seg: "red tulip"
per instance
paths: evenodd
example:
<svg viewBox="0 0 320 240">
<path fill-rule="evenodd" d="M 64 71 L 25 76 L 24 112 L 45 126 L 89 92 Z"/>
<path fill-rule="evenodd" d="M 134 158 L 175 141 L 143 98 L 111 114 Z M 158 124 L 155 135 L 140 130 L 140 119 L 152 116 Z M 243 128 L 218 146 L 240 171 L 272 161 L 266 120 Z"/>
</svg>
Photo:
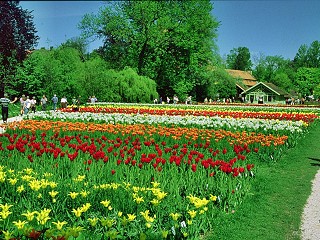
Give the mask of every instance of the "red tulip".
<svg viewBox="0 0 320 240">
<path fill-rule="evenodd" d="M 196 164 L 192 164 L 191 168 L 193 172 L 195 172 L 197 167 L 197 165 Z"/>
</svg>

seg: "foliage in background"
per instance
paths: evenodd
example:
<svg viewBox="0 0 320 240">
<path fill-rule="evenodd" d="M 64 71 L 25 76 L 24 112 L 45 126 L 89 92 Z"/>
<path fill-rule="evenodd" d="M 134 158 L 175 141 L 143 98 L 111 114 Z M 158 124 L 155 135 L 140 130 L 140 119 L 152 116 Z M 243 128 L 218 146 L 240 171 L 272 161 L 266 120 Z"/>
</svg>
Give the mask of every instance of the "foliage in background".
<svg viewBox="0 0 320 240">
<path fill-rule="evenodd" d="M 230 75 L 225 71 L 225 69 L 217 67 L 218 68 L 212 67 L 214 68 L 210 67 L 208 68 L 211 69 L 208 74 L 208 79 L 209 79 L 206 84 L 205 93 L 205 97 L 212 98 L 210 99 L 214 100 L 218 98 L 228 98 L 236 95 L 236 80 Z"/>
<path fill-rule="evenodd" d="M 293 91 L 297 92 L 299 96 L 304 97 L 312 95 L 316 98 L 320 97 L 320 92 L 316 89 L 319 84 L 318 78 L 318 73 L 320 65 L 320 45 L 319 41 L 313 41 L 309 46 L 305 44 L 301 45 L 297 52 L 297 53 L 293 60 L 285 59 L 281 56 L 265 56 L 261 55 L 258 57 L 254 57 L 253 75 L 260 81 L 273 83 L 283 89 L 286 89 L 288 92 Z"/>
<path fill-rule="evenodd" d="M 184 99 L 187 94 L 197 95 L 196 88 L 204 85 L 205 79 L 206 66 L 210 63 L 215 62 L 213 51 L 216 47 L 214 41 L 218 24 L 211 14 L 212 4 L 210 1 L 161 1 L 157 2 L 135 1 L 123 1 L 121 2 L 111 3 L 101 10 L 97 15 L 91 14 L 84 15 L 80 27 L 87 38 L 94 37 L 98 37 L 104 39 L 104 44 L 99 51 L 105 60 L 110 64 L 112 68 L 120 70 L 127 66 L 137 69 L 137 73 L 148 77 L 155 80 L 157 84 L 157 90 L 163 98 L 177 94 L 180 99 Z"/>
<path fill-rule="evenodd" d="M 302 67 L 297 70 L 297 71 L 295 79 L 295 83 L 298 87 L 301 93 L 305 96 L 309 96 L 314 94 L 314 89 L 320 85 L 320 68 L 310 68 Z"/>
<path fill-rule="evenodd" d="M 14 76 L 15 70 L 19 63 L 23 61 L 27 55 L 29 50 L 33 49 L 37 42 L 39 38 L 36 34 L 36 30 L 33 21 L 33 17 L 28 10 L 24 10 L 18 6 L 19 1 L 1 1 L 0 4 L 0 93 L 2 97 L 6 86 L 14 83 Z"/>
<path fill-rule="evenodd" d="M 252 63 L 250 59 L 251 58 L 249 49 L 246 47 L 239 47 L 237 48 L 233 48 L 227 56 L 226 62 L 227 66 L 227 68 L 231 69 L 238 70 L 246 71 L 251 70 Z"/>
<path fill-rule="evenodd" d="M 84 55 L 76 49 L 66 46 L 62 46 L 58 48 L 49 50 L 44 49 L 36 50 L 24 61 L 23 66 L 18 68 L 17 75 L 17 79 L 15 83 L 15 89 L 21 89 L 21 92 L 30 96 L 35 96 L 39 100 L 44 94 L 50 99 L 55 93 L 60 98 L 64 96 L 68 98 L 70 103 L 72 98 L 81 96 L 81 101 L 85 102 L 88 97 L 94 95 L 101 101 L 128 102 L 151 102 L 154 98 L 158 97 L 156 90 L 156 85 L 154 81 L 146 77 L 138 75 L 133 69 L 129 68 L 119 71 L 109 69 L 107 64 L 103 59 L 98 56 L 83 61 Z"/>
</svg>

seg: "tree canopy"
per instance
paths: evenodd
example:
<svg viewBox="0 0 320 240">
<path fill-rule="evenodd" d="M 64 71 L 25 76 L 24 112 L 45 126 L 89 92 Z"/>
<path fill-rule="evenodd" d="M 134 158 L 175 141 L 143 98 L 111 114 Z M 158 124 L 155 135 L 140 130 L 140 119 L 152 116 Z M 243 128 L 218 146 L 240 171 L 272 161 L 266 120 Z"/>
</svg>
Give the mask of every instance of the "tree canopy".
<svg viewBox="0 0 320 240">
<path fill-rule="evenodd" d="M 21 93 L 40 99 L 42 95 L 52 96 L 55 94 L 60 97 L 64 96 L 68 99 L 77 98 L 81 95 L 81 101 L 85 102 L 89 96 L 95 95 L 99 101 L 118 102 L 138 102 L 151 103 L 154 98 L 158 97 L 156 90 L 156 83 L 152 80 L 146 77 L 138 75 L 134 69 L 128 68 L 118 71 L 108 68 L 107 62 L 97 55 L 83 61 L 83 54 L 76 48 L 66 46 L 66 44 L 62 44 L 59 48 L 47 50 L 45 49 L 36 50 L 25 60 L 22 66 L 18 67 L 16 75 L 17 79 L 15 89 L 21 89 Z"/>
<path fill-rule="evenodd" d="M 314 68 L 320 68 L 320 42 L 318 41 L 313 41 L 309 46 L 305 44 L 301 45 L 297 53 L 294 58 L 293 62 L 293 66 L 297 69 L 301 67 Z"/>
<path fill-rule="evenodd" d="M 244 71 L 251 70 L 252 65 L 250 53 L 249 49 L 246 47 L 240 47 L 236 48 L 233 48 L 227 56 L 226 62 L 227 64 L 227 68 L 236 70 L 240 70 Z"/>
<path fill-rule="evenodd" d="M 24 10 L 18 5 L 20 1 L 0 1 L 0 91 L 3 95 L 6 86 L 14 84 L 15 80 L 14 75 L 17 65 L 23 61 L 26 57 L 29 52 L 35 47 L 39 38 L 36 34 L 37 32 L 33 23 L 33 17 L 30 11 Z"/>
<path fill-rule="evenodd" d="M 191 93 L 196 94 L 196 87 L 203 86 L 206 68 L 208 64 L 215 61 L 213 52 L 217 49 L 214 40 L 217 36 L 216 31 L 219 24 L 210 13 L 213 7 L 211 1 L 207 0 L 205 1 L 129 1 L 111 2 L 96 15 L 92 14 L 88 14 L 84 16 L 80 25 L 84 36 L 88 38 L 93 37 L 98 37 L 104 39 L 104 45 L 99 51 L 105 60 L 109 62 L 114 69 L 122 69 L 126 66 L 136 69 L 139 75 L 143 75 L 155 80 L 157 84 L 157 90 L 161 96 L 177 94 L 181 97 Z"/>
</svg>

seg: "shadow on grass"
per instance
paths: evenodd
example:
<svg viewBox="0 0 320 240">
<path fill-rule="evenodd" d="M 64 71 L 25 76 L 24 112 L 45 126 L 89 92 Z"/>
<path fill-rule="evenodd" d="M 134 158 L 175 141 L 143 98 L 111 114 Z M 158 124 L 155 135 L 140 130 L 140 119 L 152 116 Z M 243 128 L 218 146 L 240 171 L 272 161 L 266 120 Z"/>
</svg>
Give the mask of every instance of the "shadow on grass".
<svg viewBox="0 0 320 240">
<path fill-rule="evenodd" d="M 320 167 L 320 162 L 320 158 L 308 157 L 308 159 L 319 162 L 319 163 L 317 163 L 311 162 L 310 164 L 311 166 L 315 166 Z"/>
</svg>

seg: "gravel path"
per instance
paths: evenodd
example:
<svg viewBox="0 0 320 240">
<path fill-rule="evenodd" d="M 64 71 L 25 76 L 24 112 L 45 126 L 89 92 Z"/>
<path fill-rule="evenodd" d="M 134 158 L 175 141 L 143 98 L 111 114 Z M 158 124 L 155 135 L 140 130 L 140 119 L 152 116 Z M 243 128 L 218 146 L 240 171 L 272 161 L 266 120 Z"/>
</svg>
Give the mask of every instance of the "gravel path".
<svg viewBox="0 0 320 240">
<path fill-rule="evenodd" d="M 21 121 L 22 120 L 22 116 L 15 116 L 17 117 L 8 118 L 7 121 L 8 123 L 17 121 Z M 5 130 L 5 125 L 4 125 L 2 120 L 1 119 L 0 128 L 0 133 L 3 133 Z"/>
<path fill-rule="evenodd" d="M 319 240 L 320 238 L 320 171 L 319 169 L 312 183 L 312 192 L 308 199 L 306 204 L 304 210 L 302 217 L 301 231 L 302 235 L 302 240 Z"/>
</svg>

